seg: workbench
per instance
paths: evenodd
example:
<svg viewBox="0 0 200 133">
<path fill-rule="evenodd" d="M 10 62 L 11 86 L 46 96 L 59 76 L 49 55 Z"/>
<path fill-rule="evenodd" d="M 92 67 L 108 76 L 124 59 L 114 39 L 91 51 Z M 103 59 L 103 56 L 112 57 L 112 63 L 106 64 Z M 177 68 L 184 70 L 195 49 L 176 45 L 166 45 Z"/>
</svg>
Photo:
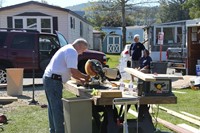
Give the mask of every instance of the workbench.
<svg viewBox="0 0 200 133">
<path fill-rule="evenodd" d="M 116 123 L 116 117 L 117 109 L 113 107 L 113 97 L 108 97 L 92 96 L 91 93 L 93 88 L 86 87 L 78 85 L 75 81 L 71 80 L 67 82 L 66 87 L 67 90 L 72 93 L 79 97 L 83 97 L 91 99 L 93 101 L 93 105 L 97 107 L 103 107 L 106 121 L 103 125 L 104 126 L 103 128 L 105 129 L 101 129 L 101 133 L 117 133 L 119 132 L 119 128 L 117 124 Z M 176 104 L 177 102 L 177 98 L 176 96 L 172 94 L 168 96 L 139 96 L 136 94 L 130 95 L 124 94 L 123 93 L 122 98 L 137 98 L 139 99 L 139 103 L 138 116 L 139 125 L 141 129 L 142 132 L 146 133 L 150 133 L 155 131 L 155 128 L 153 124 L 151 116 L 149 113 L 149 109 L 148 104 Z M 131 68 L 125 68 L 125 71 L 145 81 L 155 81 L 159 79 L 171 79 L 173 80 L 180 79 L 183 77 L 171 75 L 157 74 L 159 75 L 149 74 L 145 74 Z M 104 91 L 106 89 L 119 89 L 113 87 L 108 83 L 103 86 L 99 86 L 99 88 L 94 88 L 101 90 L 103 87 Z"/>
<path fill-rule="evenodd" d="M 113 99 L 114 98 L 108 98 L 106 97 L 102 98 L 99 96 L 93 96 L 89 93 L 91 93 L 93 88 L 87 89 L 86 87 L 82 86 L 77 86 L 77 85 L 76 81 L 72 80 L 71 80 L 66 83 L 66 89 L 70 92 L 78 96 L 83 97 L 89 98 L 93 100 L 94 105 L 112 105 Z M 176 104 L 177 102 L 177 97 L 176 97 L 173 95 L 169 96 L 158 96 L 160 97 L 154 96 L 149 96 L 147 97 L 143 96 L 139 96 L 140 102 L 140 104 Z M 123 95 L 123 97 L 135 97 L 133 96 L 127 95 Z M 112 87 L 108 85 L 108 89 L 111 89 Z M 94 88 L 97 89 L 101 90 L 101 88 Z"/>
</svg>

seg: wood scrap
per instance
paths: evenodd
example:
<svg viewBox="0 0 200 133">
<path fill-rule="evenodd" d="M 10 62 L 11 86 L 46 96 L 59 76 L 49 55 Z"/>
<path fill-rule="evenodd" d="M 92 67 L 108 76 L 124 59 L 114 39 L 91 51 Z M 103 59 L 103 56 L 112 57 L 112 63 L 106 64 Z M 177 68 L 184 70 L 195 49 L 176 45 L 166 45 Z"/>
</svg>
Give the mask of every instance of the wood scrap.
<svg viewBox="0 0 200 133">
<path fill-rule="evenodd" d="M 158 118 L 157 117 L 156 121 L 161 124 L 168 128 L 169 129 L 175 131 L 177 133 L 192 133 L 192 132 L 188 130 L 173 124 L 162 119 Z M 137 112 L 132 110 L 133 109 L 129 109 L 129 111 L 128 112 L 133 115 L 137 117 L 138 115 L 138 113 Z"/>
<path fill-rule="evenodd" d="M 182 119 L 192 123 L 196 125 L 200 126 L 200 121 L 196 120 L 192 118 L 179 113 L 178 113 L 174 111 L 161 106 L 159 106 L 159 109 L 166 111 L 167 113 Z"/>
<path fill-rule="evenodd" d="M 17 101 L 18 98 L 16 97 L 12 97 L 10 96 L 6 97 L 8 96 L 4 97 L 0 97 L 0 102 L 15 101 Z"/>
<path fill-rule="evenodd" d="M 186 94 L 186 92 L 178 91 L 173 91 L 175 90 L 171 91 L 174 93 L 185 94 Z"/>
<path fill-rule="evenodd" d="M 182 124 L 178 124 L 177 126 L 181 127 L 194 133 L 200 133 L 200 129 L 199 131 L 198 129 L 188 125 L 184 123 Z"/>
<path fill-rule="evenodd" d="M 7 85 L 8 84 L 0 84 L 0 88 L 5 88 Z"/>
<path fill-rule="evenodd" d="M 120 98 L 122 97 L 122 91 L 118 90 L 99 90 L 99 93 L 100 97 L 107 97 Z"/>
<path fill-rule="evenodd" d="M 17 97 L 7 96 L 5 97 L 0 97 L 0 104 L 4 104 L 3 105 L 11 103 L 18 100 L 18 98 Z"/>
<path fill-rule="evenodd" d="M 180 111 L 181 113 L 186 115 L 195 119 L 200 120 L 200 117 L 198 116 L 196 116 L 192 114 L 182 111 Z"/>
<path fill-rule="evenodd" d="M 172 130 L 176 132 L 177 133 L 194 133 L 188 130 L 173 124 L 162 119 L 158 118 L 157 117 L 157 122 Z"/>
</svg>

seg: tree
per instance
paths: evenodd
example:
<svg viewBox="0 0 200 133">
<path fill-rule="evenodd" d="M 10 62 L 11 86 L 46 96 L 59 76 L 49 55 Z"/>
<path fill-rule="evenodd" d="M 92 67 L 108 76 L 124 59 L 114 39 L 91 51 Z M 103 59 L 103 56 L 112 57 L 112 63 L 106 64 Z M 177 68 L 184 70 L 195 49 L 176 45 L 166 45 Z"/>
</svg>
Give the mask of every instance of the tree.
<svg viewBox="0 0 200 133">
<path fill-rule="evenodd" d="M 187 9 L 183 9 L 182 4 L 183 6 L 183 3 L 187 0 L 160 0 L 160 10 L 159 14 L 160 16 L 161 22 L 168 22 L 172 21 L 185 20 L 190 18 L 189 15 L 189 13 Z"/>
<path fill-rule="evenodd" d="M 117 26 L 119 23 L 120 25 L 119 21 L 120 19 L 122 29 L 122 39 L 123 45 L 126 45 L 126 25 L 130 23 L 130 24 L 134 24 L 126 21 L 129 20 L 127 19 L 132 20 L 126 14 L 128 10 L 130 11 L 134 9 L 135 5 L 139 5 L 147 3 L 152 3 L 152 1 L 150 0 L 140 0 L 140 2 L 139 3 L 134 3 L 134 1 L 138 2 L 136 1 L 138 0 L 98 0 L 100 1 L 94 4 L 98 5 L 94 8 L 93 6 L 93 9 L 95 9 L 99 11 L 104 13 L 104 16 L 106 13 L 106 16 L 104 17 L 100 16 L 102 17 L 97 16 L 100 18 L 104 18 L 102 19 L 97 19 L 95 20 L 101 21 L 101 20 L 105 21 L 108 25 L 112 26 L 116 24 L 116 20 L 118 20 Z M 109 20 L 110 17 L 112 20 L 113 21 L 107 21 Z M 95 12 L 95 16 L 96 15 L 99 13 Z M 115 18 L 117 19 L 113 19 L 113 18 L 117 17 Z M 104 24 L 106 23 L 101 23 Z M 106 19 L 107 17 L 108 19 Z M 120 15 L 120 18 L 119 17 Z"/>
<path fill-rule="evenodd" d="M 3 2 L 4 4 L 5 0 L 0 0 L 0 8 L 3 7 Z"/>
<path fill-rule="evenodd" d="M 189 14 L 191 18 L 199 18 L 200 16 L 200 1 L 198 0 L 187 0 L 183 5 L 184 9 L 189 9 Z"/>
<path fill-rule="evenodd" d="M 45 0 L 41 0 L 41 3 L 47 4 L 49 3 Z"/>
</svg>

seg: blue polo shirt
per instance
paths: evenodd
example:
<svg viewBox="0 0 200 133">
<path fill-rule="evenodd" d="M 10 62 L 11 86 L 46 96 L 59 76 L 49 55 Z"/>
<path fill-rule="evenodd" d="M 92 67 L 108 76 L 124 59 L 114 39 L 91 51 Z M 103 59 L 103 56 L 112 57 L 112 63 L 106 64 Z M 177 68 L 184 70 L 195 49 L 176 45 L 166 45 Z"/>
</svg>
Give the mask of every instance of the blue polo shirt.
<svg viewBox="0 0 200 133">
<path fill-rule="evenodd" d="M 143 44 L 139 42 L 137 43 L 132 43 L 130 47 L 130 50 L 132 54 L 131 57 L 132 55 L 132 60 L 139 60 L 140 59 L 142 54 L 142 50 L 146 49 L 145 48 Z"/>
<path fill-rule="evenodd" d="M 145 57 L 144 56 L 140 59 L 139 64 L 140 62 L 140 68 L 142 68 L 148 65 L 150 68 L 150 63 L 152 60 L 153 59 L 149 56 Z M 150 69 L 149 67 L 148 69 Z"/>
</svg>

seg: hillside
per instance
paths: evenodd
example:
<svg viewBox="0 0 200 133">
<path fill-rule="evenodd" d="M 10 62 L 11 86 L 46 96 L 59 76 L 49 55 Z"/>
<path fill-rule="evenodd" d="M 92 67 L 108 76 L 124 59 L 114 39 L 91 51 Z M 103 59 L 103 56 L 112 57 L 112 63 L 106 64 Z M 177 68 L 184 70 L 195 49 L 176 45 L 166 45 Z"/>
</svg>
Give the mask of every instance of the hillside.
<svg viewBox="0 0 200 133">
<path fill-rule="evenodd" d="M 88 2 L 89 3 L 84 3 L 72 6 L 69 6 L 65 8 L 72 10 L 73 11 L 84 11 L 84 9 L 92 5 Z"/>
</svg>

